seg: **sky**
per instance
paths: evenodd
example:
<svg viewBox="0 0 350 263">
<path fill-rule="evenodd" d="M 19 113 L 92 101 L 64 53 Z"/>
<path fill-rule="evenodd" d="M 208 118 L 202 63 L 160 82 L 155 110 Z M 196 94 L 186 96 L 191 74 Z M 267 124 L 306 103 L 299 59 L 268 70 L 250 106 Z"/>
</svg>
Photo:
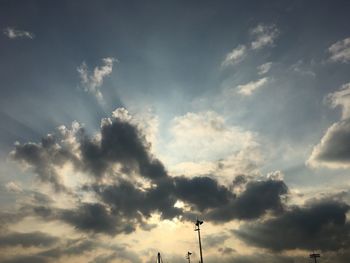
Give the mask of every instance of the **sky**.
<svg viewBox="0 0 350 263">
<path fill-rule="evenodd" d="M 203 262 L 272 263 L 312 262 L 309 253 L 321 253 L 320 262 L 345 263 L 350 259 L 350 19 L 350 2 L 345 0 L 196 1 L 192 0 L 102 1 L 36 1 L 0 0 L 0 262 L 15 263 L 85 262 L 90 263 L 156 263 L 157 253 L 161 253 L 163 262 L 187 262 L 186 255 L 190 250 L 192 263 L 200 260 L 197 234 L 194 230 L 196 218 L 205 221 L 201 226 Z"/>
</svg>

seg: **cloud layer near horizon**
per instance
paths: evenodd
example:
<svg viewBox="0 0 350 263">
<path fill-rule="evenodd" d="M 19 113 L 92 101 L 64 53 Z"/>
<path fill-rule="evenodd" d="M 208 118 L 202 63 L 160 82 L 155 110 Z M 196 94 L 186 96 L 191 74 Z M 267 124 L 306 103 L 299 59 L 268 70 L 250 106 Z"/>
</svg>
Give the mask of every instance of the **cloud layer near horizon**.
<svg viewBox="0 0 350 263">
<path fill-rule="evenodd" d="M 213 222 L 227 222 L 234 219 L 250 220 L 262 216 L 268 211 L 283 211 L 283 205 L 282 196 L 287 194 L 288 190 L 283 181 L 268 179 L 261 181 L 247 181 L 242 191 L 238 195 L 230 190 L 236 186 L 223 186 L 216 180 L 214 175 L 197 176 L 192 178 L 187 178 L 183 176 L 170 176 L 161 161 L 150 153 L 150 146 L 142 132 L 131 120 L 132 118 L 125 109 L 120 108 L 113 112 L 113 117 L 102 119 L 100 132 L 92 137 L 88 136 L 83 127 L 77 123 L 73 123 L 71 130 L 61 126 L 56 134 L 49 134 L 39 143 L 16 144 L 15 149 L 11 154 L 13 159 L 32 169 L 42 183 L 47 183 L 53 187 L 56 192 L 72 193 L 74 189 L 65 183 L 65 174 L 59 171 L 67 165 L 72 165 L 75 173 L 81 173 L 86 175 L 86 183 L 79 185 L 85 191 L 94 193 L 97 197 L 96 203 L 82 203 L 72 210 L 43 207 L 33 208 L 37 214 L 48 219 L 60 219 L 83 231 L 101 232 L 112 235 L 122 232 L 134 231 L 137 225 L 142 225 L 153 213 L 158 212 L 163 219 L 172 219 L 177 217 L 186 220 L 193 220 L 195 216 L 199 214 Z M 189 211 L 174 206 L 177 201 L 182 201 L 189 207 Z"/>
<path fill-rule="evenodd" d="M 200 175 L 189 178 L 185 176 L 170 176 L 160 160 L 150 153 L 151 146 L 146 140 L 142 130 L 124 108 L 120 108 L 113 112 L 113 117 L 102 119 L 100 132 L 91 137 L 81 125 L 75 122 L 70 129 L 60 125 L 57 132 L 44 137 L 40 143 L 17 143 L 11 154 L 12 158 L 31 170 L 35 174 L 40 183 L 50 185 L 54 190 L 53 195 L 65 196 L 74 202 L 69 206 L 59 207 L 43 194 L 36 197 L 41 201 L 32 202 L 23 207 L 17 220 L 33 217 L 46 222 L 60 222 L 72 227 L 77 231 L 89 236 L 99 234 L 112 237 L 123 234 L 130 234 L 140 229 L 151 232 L 158 225 L 150 222 L 151 217 L 158 213 L 161 220 L 176 220 L 192 222 L 198 216 L 215 225 L 235 221 L 246 222 L 230 234 L 253 246 L 268 248 L 273 251 L 320 248 L 326 251 L 337 251 L 347 246 L 343 235 L 348 236 L 349 230 L 346 214 L 349 206 L 341 200 L 324 199 L 302 206 L 290 206 L 287 201 L 290 193 L 279 172 L 271 174 L 266 178 L 247 175 L 238 175 L 228 186 L 218 182 L 214 175 Z M 32 233 L 10 233 L 0 237 L 0 246 L 42 247 L 43 241 L 47 247 L 53 247 L 59 242 L 68 242 L 37 232 Z M 51 248 L 34 255 L 30 259 L 46 262 L 52 253 L 59 257 L 71 253 L 64 249 Z M 64 170 L 67 165 L 75 171 L 68 176 L 84 175 L 84 179 L 74 178 L 67 179 Z M 289 242 L 284 242 L 283 229 L 291 229 Z M 88 200 L 80 197 L 85 195 L 94 196 Z M 322 239 L 324 235 L 340 238 Z M 30 260 L 26 255 L 18 260 Z M 2 219 L 12 216 L 3 214 Z M 132 262 L 138 262 L 139 258 L 135 257 Z M 222 247 L 229 255 L 233 253 Z M 73 185 L 66 182 L 76 180 Z M 110 253 L 111 258 L 117 255 Z M 181 206 L 176 205 L 181 202 Z"/>
</svg>

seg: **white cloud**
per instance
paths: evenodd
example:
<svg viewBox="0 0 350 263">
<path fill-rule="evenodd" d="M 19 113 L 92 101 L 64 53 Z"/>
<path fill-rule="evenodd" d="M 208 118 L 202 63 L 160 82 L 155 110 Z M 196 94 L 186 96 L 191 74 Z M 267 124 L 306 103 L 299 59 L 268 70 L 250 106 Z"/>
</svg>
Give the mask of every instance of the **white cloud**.
<svg viewBox="0 0 350 263">
<path fill-rule="evenodd" d="M 326 98 L 330 103 L 333 108 L 340 106 L 342 110 L 341 120 L 332 124 L 327 130 L 321 139 L 321 141 L 314 147 L 310 156 L 306 163 L 314 168 L 315 167 L 324 166 L 330 168 L 346 168 L 350 167 L 350 147 L 349 143 L 350 135 L 350 83 L 343 84 L 339 90 L 329 94 Z"/>
<path fill-rule="evenodd" d="M 268 79 L 267 76 L 256 81 L 252 81 L 246 84 L 242 85 L 238 85 L 238 93 L 245 96 L 249 96 L 253 94 L 253 92 L 265 85 L 267 83 Z"/>
<path fill-rule="evenodd" d="M 12 39 L 21 38 L 34 39 L 34 34 L 28 31 L 20 30 L 15 29 L 15 28 L 8 27 L 4 29 L 3 32 L 8 38 Z"/>
<path fill-rule="evenodd" d="M 204 112 L 194 113 L 190 112 L 182 116 L 174 118 L 170 131 L 171 133 L 171 138 L 165 150 L 166 155 L 171 159 L 171 163 L 192 162 L 198 162 L 215 161 L 231 155 L 243 149 L 257 145 L 255 136 L 252 132 L 246 131 L 238 127 L 227 124 L 224 118 L 215 112 L 209 111 Z"/>
<path fill-rule="evenodd" d="M 270 172 L 267 174 L 267 178 L 271 180 L 283 181 L 284 179 L 284 174 L 279 170 L 275 170 L 277 171 Z"/>
<path fill-rule="evenodd" d="M 279 30 L 277 29 L 275 25 L 268 25 L 260 24 L 251 30 L 251 34 L 254 38 L 254 39 L 251 44 L 251 48 L 254 49 L 260 49 L 267 46 L 273 46 L 274 44 L 275 39 L 277 38 L 279 34 Z"/>
<path fill-rule="evenodd" d="M 272 62 L 268 62 L 266 63 L 265 63 L 257 67 L 258 73 L 259 75 L 263 75 L 269 72 L 272 66 Z"/>
<path fill-rule="evenodd" d="M 234 177 L 238 175 L 247 175 L 257 177 L 255 176 L 260 176 L 260 168 L 265 160 L 265 156 L 261 153 L 261 146 L 256 142 L 250 146 L 243 148 L 235 153 L 219 161 L 218 169 L 214 171 L 219 177 L 224 178 L 230 178 Z"/>
<path fill-rule="evenodd" d="M 341 87 L 338 91 L 331 93 L 327 96 L 327 100 L 330 102 L 332 107 L 334 108 L 338 106 L 342 107 L 342 119 L 345 119 L 350 118 L 350 82 L 341 86 Z"/>
<path fill-rule="evenodd" d="M 323 166 L 325 167 L 338 169 L 339 168 L 350 168 L 350 148 L 349 144 L 350 134 L 350 124 L 349 120 L 344 120 L 335 123 L 330 126 L 322 138 L 319 144 L 314 147 L 309 159 L 307 160 L 307 164 L 313 167 L 318 167 Z"/>
<path fill-rule="evenodd" d="M 328 50 L 331 56 L 330 55 L 330 60 L 336 62 L 341 62 L 345 63 L 350 62 L 350 37 L 343 40 L 337 42 L 332 45 L 328 48 Z"/>
<path fill-rule="evenodd" d="M 243 45 L 243 44 L 239 45 L 226 55 L 225 58 L 221 64 L 221 66 L 225 67 L 230 65 L 234 65 L 242 61 L 251 49 L 255 50 L 256 49 L 260 49 L 267 46 L 273 46 L 275 39 L 279 36 L 279 31 L 275 25 L 269 25 L 259 24 L 249 32 L 254 38 L 250 46 Z M 267 64 L 265 67 L 269 67 Z"/>
<path fill-rule="evenodd" d="M 92 73 L 89 73 L 88 67 L 84 61 L 77 69 L 79 76 L 81 80 L 81 83 L 84 88 L 84 90 L 90 93 L 95 95 L 99 102 L 103 102 L 103 97 L 100 88 L 102 86 L 104 78 L 111 74 L 113 69 L 113 64 L 118 61 L 118 60 L 112 57 L 102 58 L 103 65 L 99 67 L 95 67 Z"/>
<path fill-rule="evenodd" d="M 247 49 L 245 45 L 240 45 L 227 54 L 223 62 L 222 61 L 222 66 L 227 66 L 236 64 L 241 61 L 243 60 L 243 59 L 246 55 Z"/>
<path fill-rule="evenodd" d="M 11 181 L 9 182 L 5 185 L 6 190 L 10 192 L 13 192 L 18 193 L 23 191 L 23 189 L 15 183 Z"/>
<path fill-rule="evenodd" d="M 196 113 L 190 112 L 182 116 L 176 117 L 172 122 L 171 131 L 171 137 L 162 153 L 163 159 L 167 165 L 166 166 L 173 175 L 197 176 L 200 174 L 212 175 L 222 183 L 226 183 L 231 182 L 234 177 L 242 174 L 255 176 L 259 174 L 259 168 L 264 159 L 262 155 L 258 135 L 252 132 L 245 130 L 240 127 L 231 125 L 218 113 L 210 111 Z"/>
<path fill-rule="evenodd" d="M 311 65 L 307 63 L 306 63 L 302 60 L 298 60 L 298 61 L 290 66 L 290 69 L 297 73 L 301 75 L 314 77 L 316 76 L 315 72 L 312 71 L 311 66 L 313 62 L 311 62 Z"/>
</svg>

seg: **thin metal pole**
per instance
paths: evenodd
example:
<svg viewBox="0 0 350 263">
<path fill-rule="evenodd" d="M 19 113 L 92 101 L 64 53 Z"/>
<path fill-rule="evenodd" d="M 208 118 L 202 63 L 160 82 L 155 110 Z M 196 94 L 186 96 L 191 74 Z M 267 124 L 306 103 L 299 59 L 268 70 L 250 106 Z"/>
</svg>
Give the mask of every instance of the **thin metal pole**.
<svg viewBox="0 0 350 263">
<path fill-rule="evenodd" d="M 187 254 L 188 263 L 190 263 L 190 257 L 191 253 L 189 251 Z"/>
<path fill-rule="evenodd" d="M 198 233 L 199 243 L 200 253 L 201 263 L 203 263 L 202 248 L 201 242 L 200 229 L 198 225 Z"/>
<path fill-rule="evenodd" d="M 317 263 L 317 258 L 321 256 L 320 254 L 312 253 L 311 255 L 310 253 L 310 258 L 314 258 L 314 262 Z"/>
</svg>

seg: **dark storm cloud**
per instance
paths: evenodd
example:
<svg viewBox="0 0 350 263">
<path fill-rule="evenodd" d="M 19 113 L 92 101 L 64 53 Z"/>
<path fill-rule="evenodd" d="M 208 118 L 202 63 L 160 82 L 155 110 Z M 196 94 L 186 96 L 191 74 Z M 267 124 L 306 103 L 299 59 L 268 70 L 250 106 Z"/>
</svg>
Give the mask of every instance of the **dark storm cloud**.
<svg viewBox="0 0 350 263">
<path fill-rule="evenodd" d="M 113 209 L 113 204 L 89 203 L 79 203 L 76 208 L 64 209 L 51 208 L 48 206 L 35 206 L 31 207 L 31 215 L 44 219 L 46 221 L 62 221 L 70 225 L 79 231 L 92 234 L 96 233 L 100 233 L 112 236 L 123 233 L 128 234 L 134 231 L 139 224 L 144 229 L 152 229 L 152 225 L 148 225 L 137 210 L 133 210 L 133 214 L 127 214 L 123 211 Z"/>
<path fill-rule="evenodd" d="M 38 192 L 33 192 L 32 195 L 33 202 L 36 204 L 42 204 L 44 205 L 49 204 L 53 202 L 53 199 L 48 195 Z"/>
<path fill-rule="evenodd" d="M 138 172 L 144 177 L 154 180 L 167 176 L 165 168 L 161 162 L 149 153 L 150 146 L 146 141 L 142 133 L 136 126 L 121 118 L 116 117 L 109 119 L 103 119 L 100 134 L 100 140 L 94 138 L 90 138 L 85 132 L 83 128 L 79 127 L 74 132 L 61 127 L 59 129 L 59 133 L 54 135 L 48 135 L 42 139 L 41 143 L 34 143 L 16 144 L 15 148 L 11 153 L 12 158 L 17 161 L 22 162 L 32 167 L 42 182 L 51 183 L 57 191 L 64 190 L 65 187 L 59 174 L 57 173 L 56 168 L 60 167 L 69 162 L 73 164 L 75 168 L 83 171 L 87 170 L 97 178 L 103 177 L 107 172 L 111 172 L 111 167 L 117 163 L 121 164 L 124 172 Z M 62 132 L 70 133 L 76 141 L 76 145 L 69 144 L 68 140 Z"/>
<path fill-rule="evenodd" d="M 203 246 L 208 248 L 215 247 L 219 245 L 222 245 L 226 239 L 227 240 L 229 237 L 230 236 L 224 233 L 218 233 L 220 234 L 209 235 L 205 235 L 207 236 L 203 237 Z"/>
<path fill-rule="evenodd" d="M 85 136 L 81 142 L 80 148 L 84 164 L 97 176 L 102 176 L 110 166 L 116 162 L 121 163 L 125 169 L 137 169 L 142 176 L 152 179 L 157 179 L 166 176 L 166 172 L 164 167 L 160 161 L 152 157 L 149 151 L 150 145 L 146 142 L 144 137 L 137 127 L 126 121 L 117 117 L 112 120 L 108 119 L 103 121 L 100 133 L 101 135 L 101 140 L 97 142 Z"/>
<path fill-rule="evenodd" d="M 244 225 L 239 229 L 233 231 L 237 236 L 248 244 L 255 246 L 269 249 L 275 251 L 279 251 L 291 249 L 304 249 L 309 250 L 320 249 L 324 251 L 335 251 L 344 248 L 348 248 L 350 244 L 350 226 L 346 219 L 346 214 L 349 210 L 349 206 L 345 203 L 329 200 L 324 200 L 305 207 L 294 207 L 285 213 L 278 217 L 261 222 L 252 223 Z"/>
<path fill-rule="evenodd" d="M 118 217 L 110 212 L 106 207 L 101 204 L 95 203 L 91 204 L 83 204 L 75 210 L 65 210 L 60 213 L 60 219 L 72 225 L 78 229 L 82 231 L 90 232 L 103 233 L 110 235 L 114 235 L 118 233 L 129 233 L 135 230 L 134 225 L 129 222 L 125 222 L 124 218 Z"/>
<path fill-rule="evenodd" d="M 226 222 L 234 219 L 247 220 L 255 219 L 260 217 L 268 211 L 279 212 L 283 211 L 284 204 L 282 198 L 288 193 L 288 189 L 284 182 L 279 180 L 268 180 L 264 181 L 253 181 L 248 183 L 245 190 L 228 204 L 219 207 L 207 213 L 207 218 L 215 222 Z"/>
<path fill-rule="evenodd" d="M 228 255 L 233 253 L 237 251 L 236 250 L 232 248 L 228 247 L 223 247 L 225 248 L 219 248 L 218 250 L 221 254 Z"/>
<path fill-rule="evenodd" d="M 85 253 L 86 252 L 91 251 L 95 249 L 99 246 L 97 242 L 93 240 L 87 239 L 76 239 L 72 240 L 67 240 L 56 247 L 38 253 L 37 256 L 48 258 L 59 258 L 63 256 L 68 256 L 81 255 Z"/>
<path fill-rule="evenodd" d="M 0 232 L 4 227 L 4 229 L 10 224 L 14 224 L 21 221 L 22 220 L 26 217 L 32 215 L 33 213 L 31 210 L 25 207 L 23 207 L 17 210 L 13 209 L 13 211 L 9 212 L 8 211 L 0 212 Z"/>
<path fill-rule="evenodd" d="M 234 194 L 228 190 L 225 186 L 220 185 L 217 181 L 209 177 L 197 177 L 190 179 L 183 177 L 178 177 L 174 179 L 175 181 L 175 189 L 177 197 L 182 200 L 193 205 L 200 211 L 207 209 L 225 205 L 235 198 Z"/>
<path fill-rule="evenodd" d="M 80 239 L 63 239 L 59 242 L 52 248 L 31 254 L 11 257 L 2 260 L 1 262 L 52 262 L 52 260 L 58 260 L 64 257 L 70 257 L 81 256 L 89 252 L 94 251 L 98 249 L 103 249 L 109 252 L 108 256 L 109 255 L 114 255 L 108 258 L 111 260 L 117 258 L 129 259 L 133 262 L 141 262 L 139 258 L 132 251 L 127 251 L 125 247 L 118 245 L 113 245 L 94 239 L 82 238 Z M 102 256 L 96 258 L 94 262 L 110 262 L 108 261 L 98 261 L 98 259 L 103 259 L 108 257 L 106 256 Z M 14 244 L 9 244 L 12 246 Z"/>
<path fill-rule="evenodd" d="M 248 183 L 246 188 L 238 197 L 226 187 L 220 184 L 214 179 L 207 177 L 196 177 L 192 178 L 178 177 L 170 177 L 154 187 L 142 190 L 136 189 L 133 184 L 124 181 L 117 185 L 112 185 L 95 187 L 96 191 L 105 203 L 109 205 L 116 211 L 122 212 L 124 216 L 132 218 L 139 218 L 139 213 L 148 218 L 152 212 L 160 211 L 162 218 L 170 219 L 182 215 L 187 219 L 186 214 L 181 209 L 173 207 L 178 199 L 192 206 L 192 213 L 201 213 L 207 220 L 215 222 L 226 222 L 235 219 L 255 219 L 261 217 L 268 211 L 279 212 L 283 210 L 283 196 L 287 194 L 288 190 L 283 181 L 268 180 Z"/>
<path fill-rule="evenodd" d="M 113 118 L 103 119 L 100 132 L 97 137 L 89 137 L 82 127 L 76 123 L 72 125 L 72 130 L 60 126 L 58 134 L 45 136 L 40 143 L 17 144 L 11 155 L 15 160 L 26 163 L 33 167 L 34 171 L 43 182 L 51 183 L 57 191 L 67 188 L 62 184 L 60 175 L 56 168 L 61 167 L 66 163 L 71 163 L 78 171 L 89 171 L 93 178 L 97 179 L 95 183 L 82 187 L 83 191 L 94 192 L 100 200 L 95 203 L 78 203 L 76 208 L 70 209 L 56 209 L 50 208 L 50 202 L 34 205 L 33 211 L 36 215 L 49 220 L 59 219 L 82 231 L 112 235 L 132 232 L 139 226 L 144 229 L 153 229 L 147 223 L 147 219 L 155 212 L 160 213 L 162 219 L 170 219 L 182 216 L 186 220 L 190 220 L 191 214 L 201 213 L 208 220 L 216 223 L 229 221 L 235 219 L 255 219 L 261 217 L 268 211 L 281 211 L 283 207 L 281 198 L 287 194 L 287 188 L 283 181 L 273 180 L 255 181 L 251 178 L 241 176 L 232 186 L 220 185 L 215 179 L 205 176 L 191 178 L 169 176 L 163 164 L 150 153 L 150 147 L 141 131 L 133 122 L 125 109 L 117 109 L 113 114 Z M 131 175 L 135 173 L 153 183 L 148 187 L 136 184 Z M 124 179 L 115 176 L 112 168 L 117 163 L 122 166 L 122 172 L 130 176 Z M 174 207 L 178 199 L 191 206 L 191 213 L 186 213 L 180 208 Z M 102 177 L 113 178 L 115 183 L 107 185 L 100 183 Z M 241 192 L 237 197 L 232 191 L 238 183 L 241 188 Z"/>
<path fill-rule="evenodd" d="M 187 178 L 183 177 L 168 177 L 161 180 L 151 187 L 143 189 L 136 187 L 133 183 L 123 180 L 111 185 L 103 185 L 97 184 L 85 187 L 85 191 L 93 191 L 102 203 L 83 203 L 72 209 L 55 209 L 48 206 L 32 206 L 32 213 L 47 220 L 61 220 L 84 232 L 97 233 L 103 233 L 109 235 L 115 235 L 121 233 L 132 233 L 138 226 L 145 230 L 150 230 L 156 226 L 147 224 L 147 220 L 152 213 L 159 212 L 162 219 L 172 219 L 176 217 L 181 217 L 185 220 L 192 220 L 201 213 L 203 219 L 216 223 L 225 222 L 237 219 L 242 220 L 252 220 L 262 217 L 267 211 L 279 212 L 283 211 L 283 196 L 288 193 L 284 182 L 270 180 L 254 182 L 249 182 L 245 190 L 237 196 L 226 187 L 208 177 Z M 173 207 L 178 199 L 192 207 L 190 212 L 186 212 L 180 208 Z"/>
<path fill-rule="evenodd" d="M 58 135 L 49 135 L 42 139 L 41 143 L 35 143 L 17 144 L 15 150 L 11 153 L 14 159 L 32 166 L 35 172 L 42 181 L 54 185 L 56 190 L 66 189 L 56 168 L 62 166 L 66 163 L 71 163 L 77 171 L 87 171 L 95 179 L 94 183 L 83 186 L 81 190 L 87 192 L 93 192 L 99 199 L 94 203 L 77 203 L 76 208 L 66 209 L 52 208 L 49 200 L 32 205 L 32 210 L 34 214 L 47 220 L 61 220 L 73 226 L 80 231 L 112 235 L 132 232 L 139 226 L 146 230 L 154 227 L 147 224 L 147 220 L 153 213 L 158 212 L 162 219 L 171 219 L 183 216 L 183 220 L 191 220 L 194 215 L 200 213 L 208 220 L 218 223 L 238 219 L 255 219 L 261 217 L 268 211 L 277 212 L 283 210 L 282 198 L 287 192 L 287 188 L 283 182 L 277 180 L 255 181 L 249 177 L 240 178 L 231 186 L 220 185 L 218 181 L 208 176 L 188 178 L 183 176 L 175 177 L 169 176 L 163 164 L 150 153 L 150 146 L 147 142 L 141 130 L 133 122 L 125 109 L 118 109 L 113 113 L 113 117 L 102 120 L 100 133 L 94 137 L 88 136 L 82 127 L 76 123 L 72 125 L 72 130 L 60 126 Z M 184 213 L 183 209 L 174 206 L 179 199 L 191 207 L 191 211 Z M 135 183 L 135 174 L 152 183 L 147 187 Z M 116 164 L 120 164 L 125 178 L 116 175 L 112 168 Z M 232 191 L 238 184 L 241 192 L 238 196 Z M 112 180 L 109 184 L 102 184 L 102 178 Z"/>
<path fill-rule="evenodd" d="M 69 161 L 75 161 L 75 158 L 70 151 L 70 150 L 63 147 L 58 143 L 57 138 L 53 135 L 48 135 L 42 139 L 40 143 L 34 143 L 16 144 L 15 149 L 11 152 L 11 156 L 15 161 L 23 162 L 32 167 L 42 182 L 51 183 L 56 191 L 61 191 L 65 189 L 65 188 L 60 177 L 57 173 L 55 169 L 56 166 L 60 167 L 64 164 Z"/>
<path fill-rule="evenodd" d="M 157 184 L 147 189 L 139 189 L 132 183 L 121 179 L 118 184 L 112 185 L 107 185 L 93 186 L 96 193 L 101 197 L 102 201 L 110 206 L 114 212 L 119 213 L 121 216 L 132 219 L 132 218 L 137 219 L 142 224 L 142 219 L 141 215 L 146 218 L 150 217 L 152 212 L 160 212 L 162 218 L 167 219 L 173 218 L 181 214 L 181 210 L 173 206 L 177 200 L 174 191 L 174 186 L 171 177 L 158 180 Z"/>
<path fill-rule="evenodd" d="M 233 187 L 240 186 L 246 184 L 248 180 L 247 176 L 246 176 L 242 174 L 240 175 L 235 176 L 235 177 L 232 183 L 233 185 Z"/>
<path fill-rule="evenodd" d="M 113 185 L 95 186 L 95 190 L 105 203 L 112 205 L 115 210 L 119 211 L 123 211 L 124 215 L 127 216 L 134 217 L 137 213 L 140 208 L 149 205 L 144 202 L 146 198 L 146 193 L 137 189 L 131 182 L 126 181 L 122 181 L 117 184 Z M 149 211 L 146 208 L 145 211 Z"/>
<path fill-rule="evenodd" d="M 59 239 L 57 238 L 41 232 L 32 232 L 28 233 L 9 233 L 5 235 L 0 235 L 0 247 L 22 246 L 23 247 L 48 247 L 58 242 Z"/>
<path fill-rule="evenodd" d="M 129 224 L 122 224 L 122 219 L 111 213 L 110 209 L 106 206 L 102 204 L 98 203 L 79 203 L 75 208 L 65 209 L 61 209 L 55 208 L 48 206 L 36 206 L 34 205 L 28 208 L 31 212 L 31 216 L 36 216 L 45 220 L 46 221 L 55 221 L 59 220 L 64 222 L 72 226 L 77 230 L 89 233 L 103 233 L 109 235 L 114 235 L 118 233 L 127 232 L 131 232 Z"/>
<path fill-rule="evenodd" d="M 26 256 L 16 256 L 12 258 L 8 259 L 5 259 L 0 262 L 4 263 L 45 263 L 50 261 L 46 258 L 34 255 L 28 255 Z"/>
<path fill-rule="evenodd" d="M 267 180 L 265 181 L 261 181 L 251 182 L 247 184 L 246 189 L 235 201 L 235 206 L 237 213 L 237 218 L 246 219 L 256 218 L 264 214 L 268 210 L 276 211 L 277 212 L 283 210 L 283 205 L 281 197 L 288 193 L 288 189 L 286 185 L 283 181 L 277 180 Z"/>
<path fill-rule="evenodd" d="M 231 200 L 236 196 L 226 187 L 220 184 L 215 180 L 209 177 L 196 177 L 192 178 L 180 177 L 170 177 L 168 176 L 160 180 L 152 187 L 141 190 L 136 188 L 132 183 L 125 181 L 121 181 L 116 185 L 101 186 L 96 188 L 97 193 L 101 196 L 103 201 L 111 205 L 115 210 L 122 211 L 129 216 L 136 216 L 136 212 L 141 212 L 144 216 L 149 217 L 152 212 L 161 212 L 162 218 L 169 219 L 182 215 L 183 210 L 173 207 L 178 199 L 192 206 L 193 211 L 202 211 L 227 204 Z"/>
<path fill-rule="evenodd" d="M 47 221 L 55 221 L 60 220 L 70 225 L 80 231 L 93 234 L 96 233 L 101 233 L 112 236 L 123 233 L 128 234 L 136 230 L 137 225 L 138 226 L 147 231 L 152 230 L 155 226 L 147 223 L 144 217 L 151 215 L 144 215 L 140 209 L 143 206 L 141 202 L 138 207 L 134 206 L 130 208 L 126 208 L 121 206 L 118 207 L 119 199 L 115 205 L 112 200 L 109 200 L 110 203 L 81 203 L 77 205 L 77 207 L 69 209 L 63 209 L 51 208 L 48 206 L 32 206 L 30 215 L 39 217 Z M 127 199 L 129 195 L 125 194 L 126 195 L 118 195 L 124 199 Z M 149 213 L 157 211 L 162 212 L 159 210 L 146 211 Z M 177 214 L 170 217 L 174 218 Z M 132 204 L 132 200 L 131 202 L 128 204 Z"/>
<path fill-rule="evenodd" d="M 158 183 L 157 187 L 153 187 L 149 190 L 147 194 L 147 198 L 148 206 L 153 206 L 153 204 L 156 204 L 157 210 L 162 213 L 162 218 L 169 219 L 176 217 L 182 214 L 182 210 L 174 207 L 177 200 L 177 194 L 174 190 L 174 183 L 171 177 L 167 179 L 163 180 Z"/>
<path fill-rule="evenodd" d="M 43 252 L 38 253 L 37 256 L 54 259 L 66 257 L 80 256 L 84 254 L 99 249 L 103 249 L 109 253 L 98 256 L 93 260 L 88 262 L 108 262 L 117 259 L 126 259 L 136 263 L 141 262 L 137 255 L 134 252 L 130 251 L 125 247 L 120 245 L 113 245 L 108 242 L 104 242 L 100 240 L 83 238 L 84 239 L 80 239 L 68 240 L 59 246 L 53 249 L 47 250 Z"/>
</svg>

